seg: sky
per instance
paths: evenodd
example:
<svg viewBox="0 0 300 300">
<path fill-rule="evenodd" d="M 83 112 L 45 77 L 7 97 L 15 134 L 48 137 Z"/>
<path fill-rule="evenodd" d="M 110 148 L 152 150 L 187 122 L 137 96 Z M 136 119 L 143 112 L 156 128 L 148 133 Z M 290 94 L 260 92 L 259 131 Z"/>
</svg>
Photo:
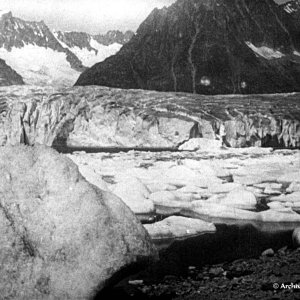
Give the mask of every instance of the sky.
<svg viewBox="0 0 300 300">
<path fill-rule="evenodd" d="M 0 9 L 12 11 L 13 15 L 22 19 L 27 20 L 39 21 L 44 20 L 47 25 L 52 29 L 67 31 L 82 31 L 94 34 L 107 32 L 109 30 L 113 30 L 118 29 L 122 31 L 131 30 L 135 31 L 142 22 L 156 6 L 159 8 L 172 4 L 176 0 L 0 0 Z"/>
<path fill-rule="evenodd" d="M 39 21 L 44 20 L 47 25 L 52 29 L 66 31 L 83 31 L 93 34 L 104 33 L 110 30 L 114 30 L 118 29 L 122 31 L 131 30 L 135 31 L 142 22 L 156 6 L 159 8 L 173 4 L 176 0 L 0 0 L 0 9 L 12 11 L 14 16 L 26 20 Z M 274 0 L 278 2 L 285 2 L 288 0 Z"/>
</svg>

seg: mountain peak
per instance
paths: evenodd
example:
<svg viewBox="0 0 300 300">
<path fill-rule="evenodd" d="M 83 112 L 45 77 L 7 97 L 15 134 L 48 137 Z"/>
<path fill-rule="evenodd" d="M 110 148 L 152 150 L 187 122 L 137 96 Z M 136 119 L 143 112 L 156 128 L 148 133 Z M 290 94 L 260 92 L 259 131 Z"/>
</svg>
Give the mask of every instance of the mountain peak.
<svg viewBox="0 0 300 300">
<path fill-rule="evenodd" d="M 205 94 L 258 93 L 273 93 L 300 90 L 300 59 L 299 31 L 287 13 L 272 0 L 200 0 L 179 0 L 167 8 L 153 10 L 148 17 L 139 27 L 135 36 L 117 54 L 94 66 L 82 74 L 76 84 L 81 85 L 101 85 L 120 88 L 132 88 L 165 91 L 178 91 Z"/>
<path fill-rule="evenodd" d="M 12 16 L 12 12 L 8 10 L 0 10 L 0 19 L 9 18 L 13 17 Z"/>
<path fill-rule="evenodd" d="M 51 31 L 44 21 L 26 21 L 16 17 L 13 17 L 11 12 L 5 11 L 1 11 L 0 16 L 0 56 L 4 61 L 24 78 L 25 83 L 41 85 L 51 84 L 56 85 L 73 85 L 76 80 L 82 71 L 95 64 L 116 53 L 132 36 L 129 32 L 123 33 L 119 31 L 111 31 L 107 34 L 102 36 L 94 36 L 84 32 L 73 32 Z"/>
</svg>

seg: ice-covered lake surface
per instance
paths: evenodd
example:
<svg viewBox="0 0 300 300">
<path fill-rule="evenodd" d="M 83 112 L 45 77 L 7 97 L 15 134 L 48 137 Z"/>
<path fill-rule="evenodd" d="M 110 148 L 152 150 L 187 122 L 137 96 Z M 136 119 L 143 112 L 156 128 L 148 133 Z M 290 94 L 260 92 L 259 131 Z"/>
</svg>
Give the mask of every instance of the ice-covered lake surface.
<svg viewBox="0 0 300 300">
<path fill-rule="evenodd" d="M 262 232 L 272 233 L 292 230 L 300 225 L 300 150 L 274 150 L 270 148 L 247 148 L 239 149 L 225 148 L 220 150 L 191 152 L 185 151 L 163 151 L 157 152 L 143 151 L 88 153 L 82 151 L 65 154 L 77 164 L 82 175 L 92 183 L 101 188 L 117 194 L 135 213 L 141 220 L 156 244 L 162 244 L 197 236 L 206 233 L 215 234 L 217 224 L 224 224 L 238 226 L 246 226 L 250 225 Z"/>
</svg>

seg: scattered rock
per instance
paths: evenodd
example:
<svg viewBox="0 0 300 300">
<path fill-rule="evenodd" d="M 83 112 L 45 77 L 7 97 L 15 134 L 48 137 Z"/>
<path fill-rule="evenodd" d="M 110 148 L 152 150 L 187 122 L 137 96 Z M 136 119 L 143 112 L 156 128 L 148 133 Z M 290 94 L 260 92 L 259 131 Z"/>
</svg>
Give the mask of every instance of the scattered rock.
<svg viewBox="0 0 300 300">
<path fill-rule="evenodd" d="M 271 257 L 275 255 L 273 254 L 275 254 L 273 249 L 268 249 L 264 251 L 263 251 L 261 255 L 264 256 L 266 256 Z"/>
<path fill-rule="evenodd" d="M 221 267 L 213 267 L 209 269 L 209 274 L 215 277 L 218 276 L 219 276 L 223 275 L 224 271 L 225 270 Z"/>
<path fill-rule="evenodd" d="M 297 227 L 293 232 L 292 236 L 293 242 L 296 247 L 300 247 L 300 227 Z"/>
<path fill-rule="evenodd" d="M 128 284 L 137 286 L 138 285 L 143 285 L 144 281 L 142 280 L 130 280 L 128 283 Z"/>
</svg>

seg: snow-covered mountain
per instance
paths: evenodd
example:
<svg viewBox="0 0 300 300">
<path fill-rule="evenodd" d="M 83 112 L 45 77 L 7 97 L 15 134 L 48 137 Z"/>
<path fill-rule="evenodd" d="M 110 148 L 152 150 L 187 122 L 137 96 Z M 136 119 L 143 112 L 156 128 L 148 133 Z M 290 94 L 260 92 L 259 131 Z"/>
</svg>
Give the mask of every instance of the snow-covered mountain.
<svg viewBox="0 0 300 300">
<path fill-rule="evenodd" d="M 111 38 L 111 32 L 103 36 L 99 35 L 93 36 L 86 33 L 51 31 L 43 21 L 39 22 L 24 21 L 24 20 L 14 17 L 11 12 L 0 12 L 0 58 L 4 60 L 6 64 L 22 76 L 26 84 L 43 85 L 73 85 L 76 80 L 82 71 L 96 63 L 101 61 L 117 52 L 132 33 L 126 33 L 116 32 L 116 39 Z M 119 36 L 123 37 L 123 41 Z"/>
</svg>

